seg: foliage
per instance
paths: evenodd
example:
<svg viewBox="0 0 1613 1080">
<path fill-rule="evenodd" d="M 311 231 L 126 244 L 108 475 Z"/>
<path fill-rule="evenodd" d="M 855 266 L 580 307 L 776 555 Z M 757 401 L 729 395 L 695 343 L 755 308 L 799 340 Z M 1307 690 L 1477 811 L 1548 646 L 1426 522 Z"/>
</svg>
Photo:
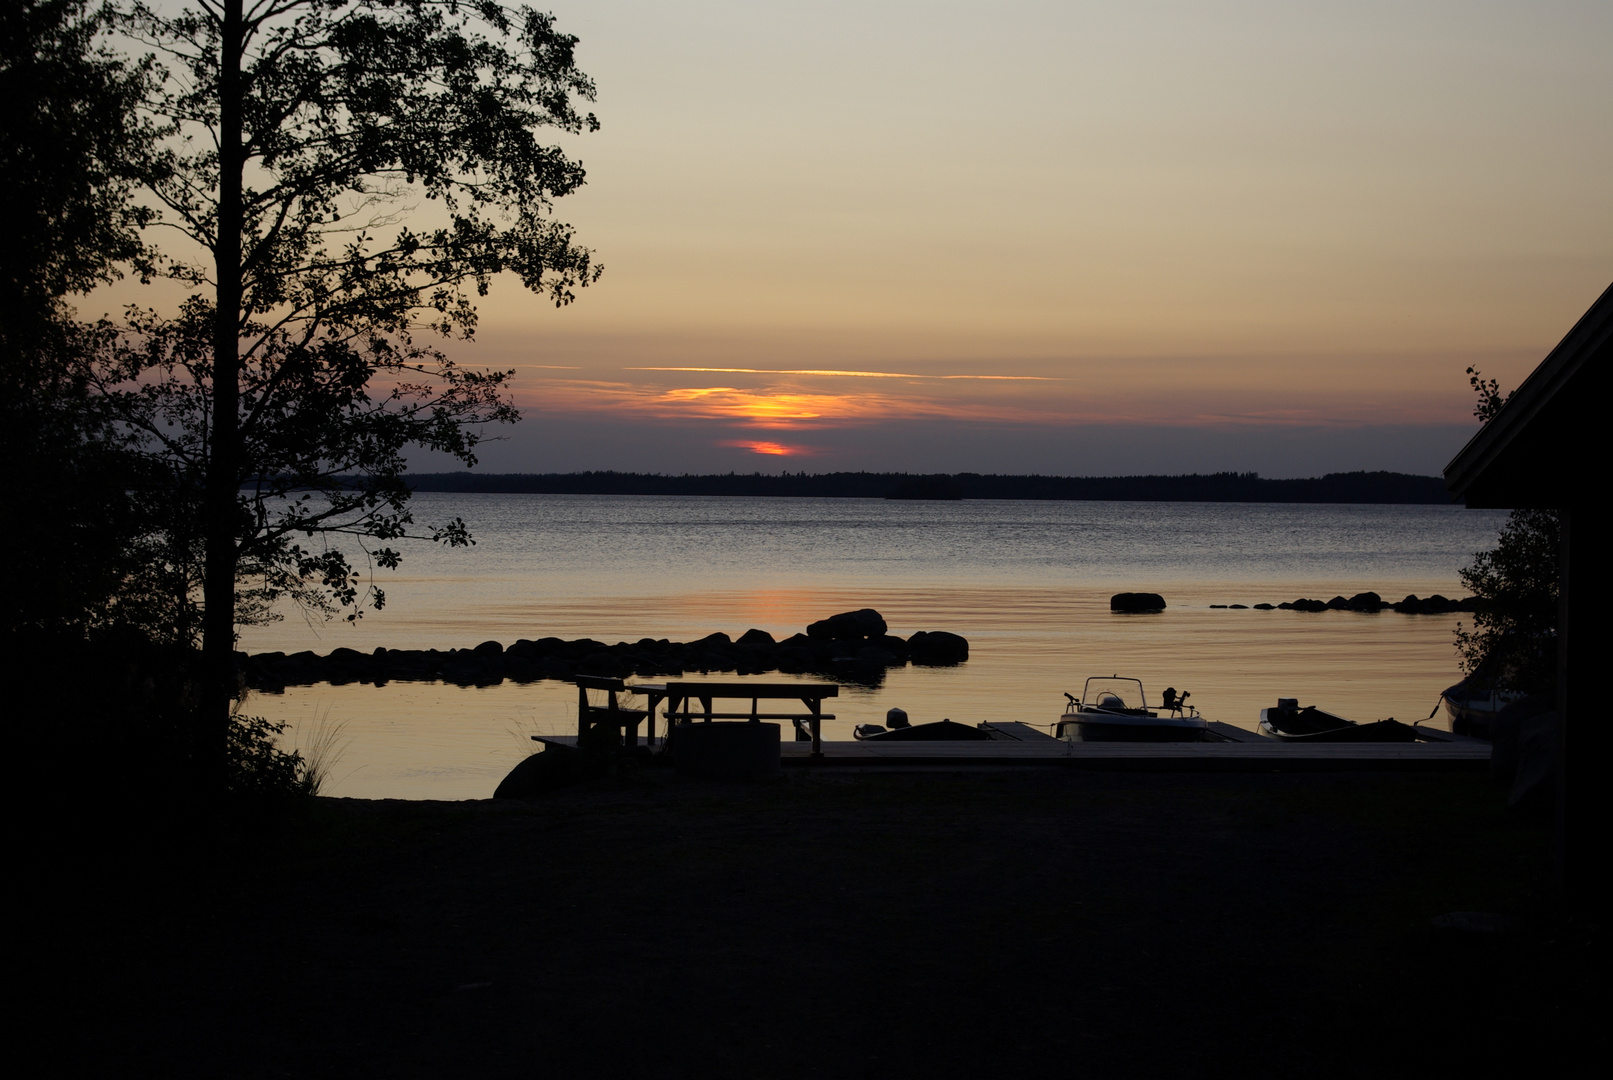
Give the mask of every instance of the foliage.
<svg viewBox="0 0 1613 1080">
<path fill-rule="evenodd" d="M 232 718 L 226 743 L 227 781 L 228 789 L 235 794 L 283 794 L 298 793 L 304 791 L 302 760 L 298 752 L 282 750 L 277 742 L 287 725 L 273 723 L 261 717 L 236 714 Z"/>
<path fill-rule="evenodd" d="M 0 338 L 7 353 L 18 347 L 17 334 L 38 332 L 38 319 L 57 321 L 61 296 L 84 293 L 119 276 L 119 262 L 149 269 L 138 229 L 151 222 L 153 212 L 128 198 L 135 186 L 134 163 L 144 152 L 150 133 L 135 117 L 135 105 L 151 84 L 150 66 L 122 58 L 95 43 L 104 21 L 99 13 L 86 12 L 86 0 L 14 0 L 0 8 L 0 135 L 0 225 L 7 242 L 0 246 Z"/>
<path fill-rule="evenodd" d="M 163 584 L 153 572 L 153 479 L 103 400 L 88 392 L 87 358 L 104 353 L 115 339 L 111 327 L 78 324 L 66 299 L 118 278 L 126 265 L 147 273 L 151 267 L 138 231 L 153 215 L 130 199 L 153 132 L 136 118 L 135 107 L 152 82 L 151 66 L 117 56 L 95 43 L 105 20 L 80 0 L 17 0 L 0 8 L 0 217 L 5 242 L 0 245 L 0 450 L 15 477 L 9 496 L 27 514 L 27 525 L 0 532 L 0 552 L 12 582 L 0 597 L 0 625 L 7 635 L 51 639 L 66 647 L 119 627 L 137 626 L 159 634 L 168 621 Z"/>
<path fill-rule="evenodd" d="M 593 99 L 593 84 L 574 66 L 574 42 L 544 15 L 480 0 L 201 0 L 194 10 L 134 3 L 91 12 L 85 0 L 15 0 L 0 8 L 0 226 L 0 441 L 23 481 L 30 526 L 3 533 L 15 587 L 4 596 L 6 659 L 74 682 L 74 693 L 24 702 L 69 730 L 91 729 L 199 762 L 212 788 L 282 784 L 290 767 L 263 721 L 232 716 L 236 617 L 260 618 L 285 595 L 324 613 L 383 601 L 328 538 L 353 538 L 374 565 L 397 565 L 391 542 L 409 534 L 468 544 L 462 521 L 415 528 L 402 479 L 405 447 L 424 446 L 474 464 L 479 425 L 516 420 L 504 373 L 464 372 L 418 336 L 473 334 L 477 298 L 505 271 L 562 305 L 601 271 L 551 209 L 585 179 L 581 165 L 536 138 L 542 128 L 578 134 L 598 127 L 573 102 Z M 64 300 L 128 272 L 180 283 L 191 295 L 175 312 L 133 309 L 124 323 L 79 324 Z M 147 242 L 160 228 L 174 241 L 164 252 Z M 140 56 L 104 46 L 113 31 Z"/>
<path fill-rule="evenodd" d="M 1482 423 L 1486 423 L 1499 413 L 1511 395 L 1500 395 L 1498 381 L 1494 379 L 1484 380 L 1477 368 L 1469 367 L 1465 370 L 1469 377 L 1469 382 L 1477 397 L 1473 414 Z"/>
<path fill-rule="evenodd" d="M 125 10 L 120 26 L 159 58 L 143 106 L 160 139 L 140 172 L 164 219 L 201 257 L 161 262 L 162 271 L 197 291 L 174 317 L 132 311 L 127 344 L 99 372 L 98 390 L 118 398 L 125 419 L 146 438 L 197 508 L 188 573 L 208 605 L 253 618 L 283 596 L 324 614 L 385 602 L 329 537 L 349 537 L 377 567 L 396 567 L 401 555 L 390 542 L 414 534 L 454 545 L 470 542 L 463 521 L 416 529 L 403 480 L 405 448 L 418 445 L 474 464 L 479 426 L 518 418 L 506 394 L 508 374 L 465 371 L 416 336 L 422 331 L 469 337 L 477 324 L 474 300 L 505 270 L 561 306 L 601 272 L 552 213 L 553 201 L 583 183 L 582 166 L 536 136 L 545 127 L 576 134 L 599 126 L 572 99 L 593 99 L 594 85 L 574 66 L 574 38 L 557 32 L 547 14 L 455 0 L 263 0 L 242 10 L 240 0 L 222 0 L 172 14 L 138 2 Z M 207 559 L 227 560 L 241 589 L 231 596 L 207 582 Z M 400 224 L 424 206 L 422 229 Z"/>
<path fill-rule="evenodd" d="M 1531 692 L 1550 692 L 1555 686 L 1555 655 L 1559 594 L 1560 516 L 1555 510 L 1513 510 L 1494 550 L 1475 554 L 1471 564 L 1460 572 L 1464 585 L 1484 603 L 1474 615 L 1471 631 L 1458 624 L 1455 644 L 1467 674 L 1490 680 L 1509 689 Z"/>
</svg>

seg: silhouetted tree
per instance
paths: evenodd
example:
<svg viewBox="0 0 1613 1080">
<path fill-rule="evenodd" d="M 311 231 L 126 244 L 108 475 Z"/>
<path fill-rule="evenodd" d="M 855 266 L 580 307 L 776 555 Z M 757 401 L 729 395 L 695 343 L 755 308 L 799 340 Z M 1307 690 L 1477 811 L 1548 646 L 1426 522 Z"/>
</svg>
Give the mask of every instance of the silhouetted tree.
<svg viewBox="0 0 1613 1080">
<path fill-rule="evenodd" d="M 71 645 L 115 625 L 161 626 L 167 621 L 148 606 L 153 597 L 150 479 L 104 399 L 89 392 L 91 358 L 105 353 L 113 339 L 110 327 L 79 325 L 67 298 L 118 278 L 127 267 L 150 272 L 139 230 L 153 215 L 130 198 L 151 133 L 136 117 L 136 107 L 149 84 L 150 68 L 96 46 L 104 18 L 80 0 L 17 0 L 0 7 L 0 450 L 12 477 L 7 497 L 19 513 L 0 534 L 0 553 L 9 583 L 0 593 L 0 626 L 16 643 Z"/>
<path fill-rule="evenodd" d="M 1458 623 L 1455 642 L 1466 672 L 1509 689 L 1550 694 L 1554 687 L 1559 594 L 1560 517 L 1554 510 L 1513 510 L 1494 550 L 1474 554 L 1473 562 L 1460 572 L 1464 585 L 1484 603 L 1473 615 L 1471 631 Z"/>
<path fill-rule="evenodd" d="M 1483 604 L 1474 614 L 1471 631 L 1459 623 L 1454 634 L 1465 672 L 1511 690 L 1548 694 L 1555 686 L 1555 647 L 1559 612 L 1561 520 L 1556 510 L 1518 510 L 1511 513 L 1494 550 L 1474 554 L 1473 562 L 1459 573 L 1464 584 Z M 1484 380 L 1478 370 L 1470 366 L 1466 371 L 1477 398 L 1473 415 L 1486 424 L 1500 412 L 1510 395 L 1501 395 L 1497 379 Z"/>
<path fill-rule="evenodd" d="M 1478 369 L 1470 366 L 1466 370 L 1470 384 L 1477 397 L 1473 414 L 1482 423 L 1486 423 L 1498 413 L 1504 405 L 1510 394 L 1504 396 L 1500 394 L 1498 380 L 1493 378 L 1486 380 Z"/>
<path fill-rule="evenodd" d="M 503 373 L 468 372 L 419 339 L 421 332 L 469 337 L 477 321 L 474 300 L 504 270 L 561 306 L 600 271 L 552 212 L 553 201 L 583 184 L 582 166 L 537 137 L 544 127 L 577 134 L 598 127 L 574 102 L 594 98 L 593 84 L 574 64 L 575 39 L 556 30 L 549 16 L 484 0 L 206 0 L 179 13 L 135 3 L 121 12 L 122 32 L 153 51 L 165 79 L 151 84 L 142 109 L 160 136 L 140 177 L 182 243 L 158 269 L 194 290 L 175 316 L 135 311 L 121 345 L 99 369 L 99 386 L 184 491 L 194 492 L 205 687 L 203 709 L 222 749 L 235 682 L 233 650 L 238 619 L 287 596 L 324 612 L 385 601 L 330 538 L 352 537 L 377 566 L 396 566 L 395 539 L 419 533 L 453 545 L 469 542 L 463 521 L 416 529 L 407 506 L 403 451 L 415 444 L 473 463 L 478 424 L 516 420 Z"/>
</svg>

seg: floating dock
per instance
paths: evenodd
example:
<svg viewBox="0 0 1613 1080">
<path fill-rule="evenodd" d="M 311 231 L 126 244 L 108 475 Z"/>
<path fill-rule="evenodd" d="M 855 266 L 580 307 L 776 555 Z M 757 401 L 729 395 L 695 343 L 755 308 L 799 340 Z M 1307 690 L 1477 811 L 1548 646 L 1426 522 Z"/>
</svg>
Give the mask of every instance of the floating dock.
<svg viewBox="0 0 1613 1080">
<path fill-rule="evenodd" d="M 968 769 L 1036 766 L 1098 770 L 1225 772 L 1378 771 L 1486 771 L 1490 760 L 1489 744 L 1428 743 L 1294 744 L 1272 740 L 1210 743 L 1068 743 L 1048 739 L 1047 743 L 981 742 L 824 742 L 822 757 L 811 757 L 809 743 L 783 743 L 782 764 L 785 769 Z"/>
<path fill-rule="evenodd" d="M 1489 767 L 1491 743 L 1441 731 L 1426 730 L 1427 741 L 1411 743 L 1283 743 L 1228 724 L 1212 723 L 1212 729 L 1223 741 L 1196 743 L 1063 742 L 1019 724 L 991 725 L 1006 735 L 1019 728 L 1028 729 L 1024 737 L 973 741 L 822 741 L 822 756 L 813 756 L 809 741 L 784 741 L 781 745 L 781 765 L 788 770 L 936 771 L 1013 769 L 1030 767 L 1122 771 L 1243 772 L 1412 771 L 1443 772 L 1485 772 Z M 543 737 L 537 741 L 574 747 L 576 737 Z M 662 740 L 655 739 L 649 749 L 660 750 Z"/>
</svg>

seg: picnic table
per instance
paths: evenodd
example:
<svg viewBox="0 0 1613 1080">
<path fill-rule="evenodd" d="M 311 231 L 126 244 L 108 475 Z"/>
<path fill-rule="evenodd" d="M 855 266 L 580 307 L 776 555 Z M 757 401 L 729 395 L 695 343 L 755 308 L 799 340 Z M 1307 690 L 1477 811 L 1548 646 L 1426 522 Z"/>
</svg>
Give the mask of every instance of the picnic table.
<svg viewBox="0 0 1613 1080">
<path fill-rule="evenodd" d="M 710 722 L 716 720 L 744 720 L 755 723 L 765 720 L 788 720 L 811 740 L 813 756 L 821 756 L 821 721 L 836 718 L 822 711 L 823 699 L 838 697 L 839 684 L 674 681 L 663 684 L 634 684 L 626 688 L 648 698 L 649 734 L 653 740 L 655 711 L 664 702 L 666 706 L 663 716 L 668 722 L 668 740 L 673 739 L 672 726 L 677 723 Z M 806 711 L 762 711 L 761 701 L 801 701 Z M 713 704 L 723 699 L 749 700 L 749 709 L 718 710 Z"/>
<path fill-rule="evenodd" d="M 664 703 L 668 746 L 672 742 L 674 724 L 683 723 L 741 720 L 758 723 L 764 720 L 790 720 L 801 738 L 811 740 L 813 756 L 821 756 L 821 721 L 836 718 L 822 711 L 822 700 L 838 696 L 839 684 L 672 681 L 664 684 L 639 683 L 629 684 L 618 678 L 578 675 L 573 679 L 579 691 L 578 744 L 588 742 L 591 734 L 603 728 L 619 733 L 623 746 L 637 746 L 639 723 L 647 723 L 647 743 L 654 744 L 656 710 Z M 799 700 L 805 707 L 805 711 L 762 711 L 761 701 Z M 646 709 L 631 709 L 620 706 L 618 694 L 637 693 L 647 697 Z M 718 710 L 713 704 L 724 699 L 749 700 L 750 709 Z M 590 704 L 588 690 L 606 691 L 608 701 L 603 707 Z"/>
</svg>

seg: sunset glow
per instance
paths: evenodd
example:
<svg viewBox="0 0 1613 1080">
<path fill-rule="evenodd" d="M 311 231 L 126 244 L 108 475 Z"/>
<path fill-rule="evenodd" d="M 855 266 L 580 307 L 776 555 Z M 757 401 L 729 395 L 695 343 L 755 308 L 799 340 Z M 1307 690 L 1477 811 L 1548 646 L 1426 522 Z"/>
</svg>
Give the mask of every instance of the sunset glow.
<svg viewBox="0 0 1613 1080">
<path fill-rule="evenodd" d="M 529 419 L 484 446 L 485 468 L 705 470 L 789 454 L 755 449 L 772 433 L 811 432 L 815 468 L 1079 473 L 1240 469 L 1290 476 L 1364 468 L 1437 473 L 1474 431 L 1467 366 L 1513 389 L 1606 286 L 1613 269 L 1613 216 L 1606 212 L 1613 109 L 1613 5 L 1547 2 L 1537 5 L 1206 5 L 1175 1 L 1002 6 L 962 19 L 877 0 L 806 18 L 781 7 L 559 0 L 554 17 L 580 39 L 578 61 L 598 82 L 600 132 L 566 143 L 587 166 L 587 185 L 554 205 L 607 270 L 559 312 L 503 277 L 482 302 L 476 341 L 448 349 L 457 362 L 517 371 L 513 393 Z"/>
<path fill-rule="evenodd" d="M 937 380 L 1025 381 L 1036 382 L 1063 381 L 1053 377 L 1020 375 L 932 375 L 867 371 L 812 369 L 779 369 L 700 367 L 632 367 L 625 370 L 638 371 L 709 373 L 738 373 L 751 374 L 894 379 Z"/>
<path fill-rule="evenodd" d="M 788 445 L 775 442 L 734 440 L 724 440 L 717 445 L 746 450 L 752 453 L 769 456 L 803 456 L 815 453 L 814 448 Z"/>
</svg>

